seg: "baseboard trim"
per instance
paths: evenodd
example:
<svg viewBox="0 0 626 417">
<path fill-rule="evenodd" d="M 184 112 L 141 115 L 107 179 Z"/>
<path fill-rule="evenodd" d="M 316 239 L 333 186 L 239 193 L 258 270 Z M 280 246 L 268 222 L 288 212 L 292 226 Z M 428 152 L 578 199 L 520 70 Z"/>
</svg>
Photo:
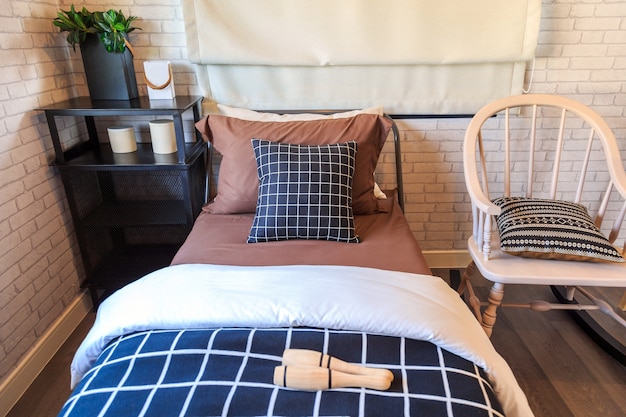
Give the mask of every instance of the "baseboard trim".
<svg viewBox="0 0 626 417">
<path fill-rule="evenodd" d="M 427 251 L 426 249 L 423 253 L 428 265 L 431 269 L 456 268 L 465 268 L 470 263 L 471 259 L 468 250 L 439 250 Z"/>
<path fill-rule="evenodd" d="M 49 328 L 22 359 L 16 368 L 0 385 L 0 416 L 6 416 L 9 412 L 71 334 L 92 309 L 91 300 L 87 294 L 83 293 L 74 300 L 52 324 Z"/>
</svg>

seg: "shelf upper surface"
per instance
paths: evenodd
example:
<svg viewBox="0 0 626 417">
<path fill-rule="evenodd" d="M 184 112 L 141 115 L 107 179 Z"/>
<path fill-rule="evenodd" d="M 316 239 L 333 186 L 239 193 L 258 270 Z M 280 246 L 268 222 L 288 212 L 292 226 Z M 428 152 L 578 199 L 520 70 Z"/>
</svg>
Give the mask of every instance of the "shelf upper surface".
<svg viewBox="0 0 626 417">
<path fill-rule="evenodd" d="M 184 165 L 178 162 L 178 153 L 164 154 L 154 154 L 150 144 L 142 143 L 137 144 L 137 151 L 129 153 L 113 153 L 108 143 L 101 143 L 95 150 L 86 151 L 79 155 L 63 163 L 57 163 L 58 166 L 69 168 L 80 168 L 84 169 L 90 167 L 97 169 L 120 169 L 132 167 L 153 167 L 157 166 L 185 168 L 186 164 L 193 164 L 204 151 L 206 146 L 203 142 L 185 143 L 185 153 L 187 157 Z"/>
<path fill-rule="evenodd" d="M 150 100 L 146 95 L 138 98 L 130 100 L 92 100 L 88 97 L 80 97 L 74 98 L 39 108 L 36 110 L 41 110 L 55 114 L 91 115 L 122 114 L 131 113 L 136 114 L 147 113 L 145 114 L 172 113 L 183 112 L 202 101 L 203 96 L 178 96 L 170 100 Z"/>
</svg>

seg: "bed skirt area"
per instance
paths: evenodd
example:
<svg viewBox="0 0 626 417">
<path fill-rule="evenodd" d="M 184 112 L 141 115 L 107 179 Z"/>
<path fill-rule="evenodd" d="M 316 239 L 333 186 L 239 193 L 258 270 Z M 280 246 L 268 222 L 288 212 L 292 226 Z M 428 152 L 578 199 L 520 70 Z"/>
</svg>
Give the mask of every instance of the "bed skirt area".
<svg viewBox="0 0 626 417">
<path fill-rule="evenodd" d="M 239 328 L 185 330 L 154 330 L 134 333 L 114 340 L 109 345 L 69 398 L 59 415 L 64 417 L 85 416 L 328 416 L 503 416 L 502 410 L 483 371 L 474 364 L 426 341 L 356 332 L 306 328 L 259 329 Z M 319 391 L 304 391 L 278 387 L 273 384 L 273 371 L 280 363 L 285 348 L 311 349 L 324 352 L 349 362 L 392 370 L 395 378 L 389 390 L 382 391 L 360 388 L 342 388 Z"/>
</svg>

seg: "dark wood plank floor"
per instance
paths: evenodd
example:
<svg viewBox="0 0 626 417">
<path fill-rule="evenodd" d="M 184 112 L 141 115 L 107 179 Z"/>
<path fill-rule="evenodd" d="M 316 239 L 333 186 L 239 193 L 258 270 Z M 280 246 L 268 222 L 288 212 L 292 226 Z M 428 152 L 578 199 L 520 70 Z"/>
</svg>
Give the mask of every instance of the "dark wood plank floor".
<svg viewBox="0 0 626 417">
<path fill-rule="evenodd" d="M 95 318 L 95 313 L 89 313 L 56 354 L 6 417 L 56 417 L 70 393 L 70 364 L 77 348 L 90 329 Z"/>
<path fill-rule="evenodd" d="M 491 339 L 495 347 L 511 366 L 537 417 L 586 417 L 601 416 L 626 417 L 626 368 L 595 344 L 586 333 L 582 331 L 566 311 L 536 312 L 521 308 L 499 309 L 496 325 Z M 521 303 L 542 299 L 551 301 L 555 300 L 549 287 L 540 287 L 509 285 L 505 287 L 505 303 Z M 479 276 L 472 281 L 479 298 L 486 299 L 490 283 Z M 447 279 L 447 271 L 437 271 L 433 272 Z"/>
<path fill-rule="evenodd" d="M 561 311 L 542 313 L 521 309 L 500 309 L 492 340 L 496 348 L 511 366 L 537 417 L 626 417 L 626 368 L 603 351 L 573 322 L 568 313 Z M 7 417 L 55 417 L 69 394 L 69 364 L 75 350 L 93 322 L 94 315 L 90 314 L 74 333 Z M 529 297 L 533 299 L 553 299 L 550 289 L 521 286 L 506 286 L 504 299 L 509 302 L 527 301 Z M 488 284 L 480 278 L 474 280 L 477 293 L 485 294 Z M 435 269 L 436 274 L 448 279 L 448 271 Z"/>
</svg>

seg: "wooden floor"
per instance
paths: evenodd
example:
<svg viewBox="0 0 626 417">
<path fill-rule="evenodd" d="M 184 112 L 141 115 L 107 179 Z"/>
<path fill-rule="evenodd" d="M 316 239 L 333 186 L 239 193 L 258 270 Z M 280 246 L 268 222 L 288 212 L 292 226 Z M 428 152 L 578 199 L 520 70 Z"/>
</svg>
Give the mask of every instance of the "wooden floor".
<svg viewBox="0 0 626 417">
<path fill-rule="evenodd" d="M 626 417 L 626 368 L 595 345 L 585 333 L 577 326 L 566 312 L 558 311 L 543 313 L 513 308 L 500 310 L 492 339 L 496 348 L 511 366 L 537 417 Z M 75 332 L 7 417 L 55 417 L 69 394 L 69 364 L 75 350 L 93 322 L 94 315 L 90 314 Z M 550 289 L 533 288 L 522 286 L 507 286 L 505 290 L 505 301 L 512 302 L 542 298 L 553 300 Z M 486 293 L 486 283 L 480 278 L 474 280 L 477 293 Z M 434 274 L 447 278 L 447 271 L 435 269 Z"/>
<path fill-rule="evenodd" d="M 95 318 L 95 313 L 89 313 L 49 363 L 6 417 L 51 417 L 56 416 L 71 393 L 70 388 L 70 364 L 77 348 L 90 329 Z"/>
</svg>

